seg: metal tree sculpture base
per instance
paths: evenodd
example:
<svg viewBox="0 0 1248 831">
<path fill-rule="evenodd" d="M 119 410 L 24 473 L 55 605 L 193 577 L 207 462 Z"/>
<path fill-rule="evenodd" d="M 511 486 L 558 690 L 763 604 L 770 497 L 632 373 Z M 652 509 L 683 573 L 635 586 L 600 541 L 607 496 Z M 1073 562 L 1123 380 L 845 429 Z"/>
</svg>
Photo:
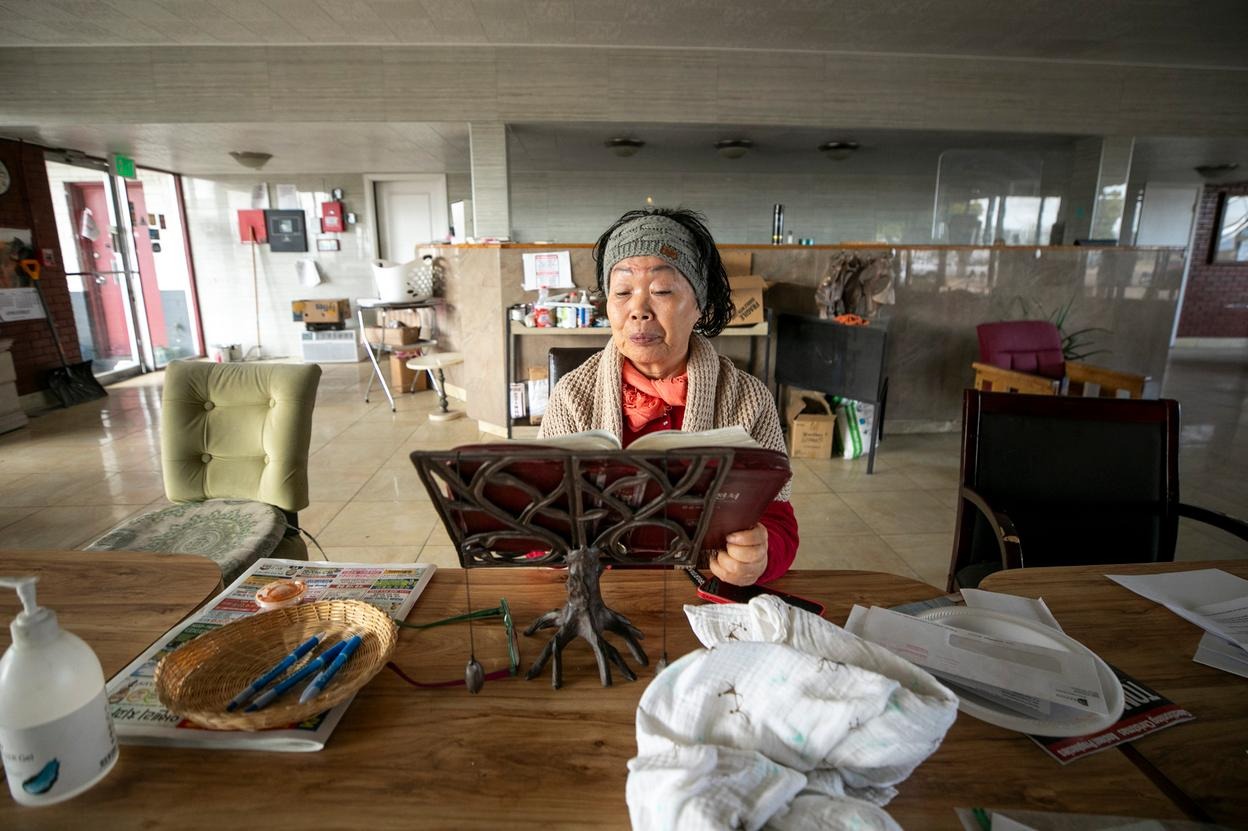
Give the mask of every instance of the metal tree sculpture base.
<svg viewBox="0 0 1248 831">
<path fill-rule="evenodd" d="M 561 609 L 549 612 L 536 620 L 525 631 L 526 637 L 544 629 L 557 628 L 526 676 L 530 680 L 539 675 L 549 659 L 552 666 L 552 688 L 562 687 L 562 649 L 578 635 L 589 643 L 596 657 L 602 686 L 612 686 L 611 664 L 615 664 L 629 681 L 636 681 L 636 676 L 617 649 L 604 638 L 606 631 L 622 636 L 635 660 L 644 666 L 649 664 L 648 658 L 638 642 L 645 636 L 624 616 L 606 607 L 600 594 L 600 579 L 604 569 L 599 550 L 582 548 L 569 552 L 566 559 L 568 566 L 567 601 Z"/>
</svg>

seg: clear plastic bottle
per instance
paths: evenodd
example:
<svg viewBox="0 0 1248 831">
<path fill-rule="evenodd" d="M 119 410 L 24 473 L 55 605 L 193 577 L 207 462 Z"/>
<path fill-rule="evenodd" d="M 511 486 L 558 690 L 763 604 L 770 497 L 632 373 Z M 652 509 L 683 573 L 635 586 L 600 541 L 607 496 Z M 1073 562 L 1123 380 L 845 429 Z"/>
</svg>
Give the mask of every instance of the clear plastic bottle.
<svg viewBox="0 0 1248 831">
<path fill-rule="evenodd" d="M 104 777 L 116 763 L 118 751 L 100 662 L 87 643 L 59 626 L 55 612 L 35 604 L 35 577 L 0 578 L 0 586 L 16 589 L 24 608 L 10 625 L 13 643 L 0 660 L 0 752 L 12 795 L 19 804 L 36 806 L 60 802 L 83 792 Z"/>
</svg>

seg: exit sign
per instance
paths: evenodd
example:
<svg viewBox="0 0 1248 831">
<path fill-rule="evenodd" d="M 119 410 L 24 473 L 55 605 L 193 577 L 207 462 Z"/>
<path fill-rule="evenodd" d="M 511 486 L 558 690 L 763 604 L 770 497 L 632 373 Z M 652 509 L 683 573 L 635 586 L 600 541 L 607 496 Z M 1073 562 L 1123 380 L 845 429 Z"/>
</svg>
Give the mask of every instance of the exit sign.
<svg viewBox="0 0 1248 831">
<path fill-rule="evenodd" d="M 120 154 L 114 154 L 112 158 L 114 174 L 124 178 L 133 179 L 137 178 L 135 160 Z"/>
</svg>

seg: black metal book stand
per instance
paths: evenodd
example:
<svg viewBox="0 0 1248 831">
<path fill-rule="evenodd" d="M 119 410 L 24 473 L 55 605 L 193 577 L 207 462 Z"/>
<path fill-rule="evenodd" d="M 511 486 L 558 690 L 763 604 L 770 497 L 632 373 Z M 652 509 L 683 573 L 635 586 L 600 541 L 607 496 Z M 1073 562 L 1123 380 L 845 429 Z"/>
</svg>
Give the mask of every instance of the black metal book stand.
<svg viewBox="0 0 1248 831">
<path fill-rule="evenodd" d="M 602 685 L 611 686 L 611 663 L 630 680 L 637 678 L 617 649 L 604 638 L 608 631 L 621 637 L 637 662 L 648 666 L 648 658 L 638 642 L 644 636 L 626 617 L 604 605 L 599 585 L 605 565 L 682 567 L 695 565 L 710 519 L 715 497 L 733 461 L 733 450 L 704 448 L 644 453 L 621 451 L 576 451 L 550 447 L 496 447 L 412 452 L 411 459 L 457 549 L 462 567 L 527 567 L 567 565 L 567 600 L 563 606 L 538 618 L 525 631 L 526 636 L 547 628 L 556 630 L 527 674 L 532 680 L 551 662 L 553 687 L 562 686 L 561 650 L 576 637 L 585 638 L 596 656 Z"/>
</svg>

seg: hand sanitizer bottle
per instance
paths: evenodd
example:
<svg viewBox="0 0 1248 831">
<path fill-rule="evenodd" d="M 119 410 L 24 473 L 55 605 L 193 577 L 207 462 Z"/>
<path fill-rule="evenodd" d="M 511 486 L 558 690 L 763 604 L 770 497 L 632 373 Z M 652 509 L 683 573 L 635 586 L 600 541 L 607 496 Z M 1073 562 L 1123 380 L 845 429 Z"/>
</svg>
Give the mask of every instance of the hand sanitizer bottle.
<svg viewBox="0 0 1248 831">
<path fill-rule="evenodd" d="M 13 643 L 0 660 L 0 754 L 12 795 L 19 804 L 36 806 L 56 803 L 71 798 L 95 784 L 113 768 L 119 754 L 105 689 L 105 680 L 99 660 L 86 642 L 60 627 L 54 612 L 35 603 L 35 577 L 0 578 L 0 586 L 16 589 L 24 608 L 10 625 Z"/>
</svg>

